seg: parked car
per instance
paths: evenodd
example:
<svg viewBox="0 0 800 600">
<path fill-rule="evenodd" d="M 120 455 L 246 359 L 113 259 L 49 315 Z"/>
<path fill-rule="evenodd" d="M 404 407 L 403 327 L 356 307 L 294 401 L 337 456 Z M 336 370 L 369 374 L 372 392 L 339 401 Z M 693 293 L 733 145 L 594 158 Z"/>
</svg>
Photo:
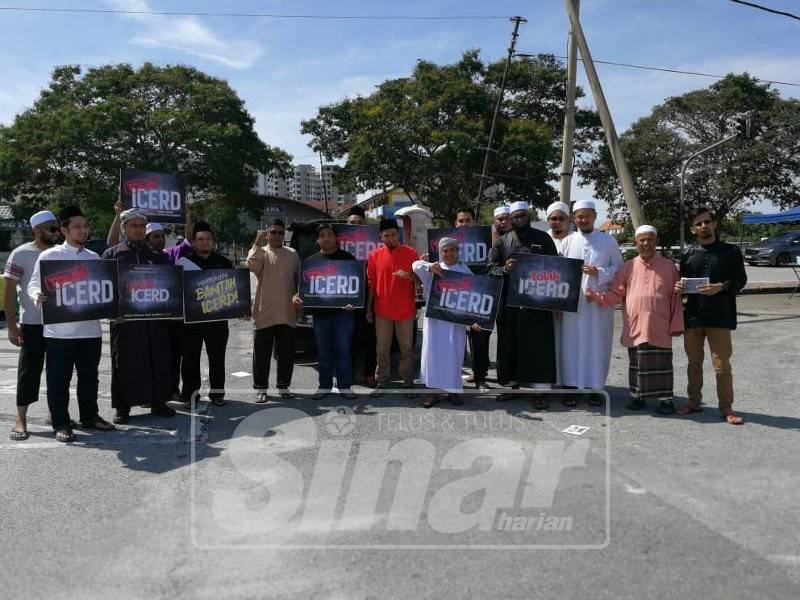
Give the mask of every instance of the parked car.
<svg viewBox="0 0 800 600">
<path fill-rule="evenodd" d="M 754 246 L 745 249 L 745 259 L 748 264 L 753 265 L 784 266 L 797 262 L 800 255 L 800 230 L 792 230 L 759 242 Z"/>
</svg>

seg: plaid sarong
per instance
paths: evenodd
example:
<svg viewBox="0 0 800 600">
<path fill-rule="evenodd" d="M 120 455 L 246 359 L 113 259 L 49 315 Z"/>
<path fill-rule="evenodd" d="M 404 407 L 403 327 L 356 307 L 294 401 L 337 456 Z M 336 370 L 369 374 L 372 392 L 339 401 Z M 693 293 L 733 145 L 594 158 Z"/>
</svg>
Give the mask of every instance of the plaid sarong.
<svg viewBox="0 0 800 600">
<path fill-rule="evenodd" d="M 644 343 L 628 349 L 629 357 L 629 385 L 632 398 L 646 399 L 650 398 L 665 399 L 673 399 L 673 381 L 672 350 L 656 347 L 648 343 Z"/>
</svg>

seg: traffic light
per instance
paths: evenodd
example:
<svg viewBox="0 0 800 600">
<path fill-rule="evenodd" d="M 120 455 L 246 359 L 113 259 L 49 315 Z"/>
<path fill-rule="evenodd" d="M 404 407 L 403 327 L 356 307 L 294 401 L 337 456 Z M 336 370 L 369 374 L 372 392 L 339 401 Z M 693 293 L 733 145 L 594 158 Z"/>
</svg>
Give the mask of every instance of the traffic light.
<svg viewBox="0 0 800 600">
<path fill-rule="evenodd" d="M 737 116 L 734 123 L 735 133 L 738 138 L 742 140 L 753 140 L 756 136 L 757 132 L 757 128 L 752 111 L 749 111 L 738 117 Z"/>
</svg>

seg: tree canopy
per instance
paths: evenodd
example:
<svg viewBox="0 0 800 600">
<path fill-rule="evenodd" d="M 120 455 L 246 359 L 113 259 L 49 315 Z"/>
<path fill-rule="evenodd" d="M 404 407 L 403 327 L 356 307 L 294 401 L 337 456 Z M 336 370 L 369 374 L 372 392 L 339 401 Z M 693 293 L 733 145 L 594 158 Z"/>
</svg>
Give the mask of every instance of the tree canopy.
<svg viewBox="0 0 800 600">
<path fill-rule="evenodd" d="M 302 131 L 312 136 L 310 148 L 323 153 L 328 160 L 347 159 L 344 165 L 336 174 L 337 185 L 342 189 L 359 192 L 395 185 L 426 199 L 436 217 L 450 220 L 456 207 L 475 202 L 494 108 L 504 65 L 502 61 L 489 64 L 481 61 L 478 50 L 470 50 L 456 64 L 440 65 L 420 60 L 409 77 L 383 81 L 370 96 L 353 98 L 320 108 L 315 117 L 302 123 Z M 551 54 L 514 60 L 508 73 L 505 99 L 498 120 L 488 168 L 488 186 L 498 186 L 498 200 L 525 199 L 542 208 L 557 197 L 557 192 L 550 184 L 558 179 L 563 125 L 566 71 Z M 586 150 L 599 136 L 598 118 L 593 111 L 581 109 L 577 112 L 577 151 Z"/>
<path fill-rule="evenodd" d="M 634 123 L 620 138 L 624 153 L 634 179 L 646 220 L 658 228 L 663 242 L 675 241 L 679 234 L 679 175 L 683 161 L 695 152 L 732 133 L 732 122 L 735 116 L 752 110 L 761 130 L 756 139 L 748 141 L 733 139 L 691 161 L 685 180 L 686 207 L 709 206 L 721 220 L 765 199 L 782 208 L 798 205 L 800 197 L 800 100 L 782 99 L 777 91 L 745 73 L 740 75 L 730 74 L 707 88 L 672 97 L 653 109 L 651 114 Z M 581 172 L 583 182 L 593 183 L 598 196 L 608 202 L 610 215 L 621 222 L 628 218 L 628 213 L 607 146 L 599 144 L 592 158 Z"/>
<path fill-rule="evenodd" d="M 23 216 L 45 206 L 53 208 L 78 201 L 92 221 L 95 232 L 101 236 L 113 216 L 112 208 L 118 194 L 119 168 L 126 167 L 173 173 L 185 177 L 188 196 L 201 200 L 200 213 L 217 203 L 254 211 L 259 207 L 252 191 L 257 172 L 287 171 L 290 158 L 285 152 L 262 143 L 254 129 L 254 121 L 235 92 L 223 81 L 186 66 L 157 66 L 147 63 L 137 69 L 127 64 L 107 65 L 85 71 L 74 65 L 56 67 L 49 86 L 41 92 L 32 107 L 18 115 L 11 126 L 0 128 L 0 198 L 12 202 Z"/>
</svg>

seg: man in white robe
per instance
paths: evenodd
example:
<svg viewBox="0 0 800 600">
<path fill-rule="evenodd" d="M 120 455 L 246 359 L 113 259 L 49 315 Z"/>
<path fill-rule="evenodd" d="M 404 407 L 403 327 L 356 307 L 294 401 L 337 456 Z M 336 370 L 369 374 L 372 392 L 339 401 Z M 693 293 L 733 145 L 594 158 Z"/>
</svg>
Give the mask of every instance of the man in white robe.
<svg viewBox="0 0 800 600">
<path fill-rule="evenodd" d="M 558 201 L 549 205 L 546 211 L 546 217 L 549 228 L 547 232 L 553 240 L 560 255 L 563 241 L 570 233 L 570 227 L 569 218 L 570 210 L 568 204 Z"/>
<path fill-rule="evenodd" d="M 607 291 L 623 261 L 618 244 L 613 236 L 594 229 L 596 210 L 594 200 L 577 201 L 572 209 L 577 230 L 564 239 L 561 249 L 562 257 L 584 260 L 580 299 L 577 313 L 564 313 L 561 328 L 560 361 L 560 373 L 562 386 L 569 388 L 601 390 L 605 385 L 610 363 L 614 323 L 614 309 L 587 302 L 585 295 L 588 290 L 600 293 Z M 592 394 L 589 398 L 590 405 L 602 404 L 602 395 Z M 572 407 L 576 405 L 576 396 L 569 396 L 564 401 L 565 405 Z"/>
<path fill-rule="evenodd" d="M 463 365 L 467 330 L 465 326 L 425 317 L 423 323 L 423 336 L 421 356 L 421 380 L 428 389 L 447 391 L 447 401 L 455 405 L 463 404 L 460 394 L 463 388 L 461 369 Z M 435 275 L 445 270 L 471 274 L 470 269 L 459 260 L 459 249 L 457 239 L 444 237 L 439 242 L 440 262 L 431 263 L 423 260 L 414 261 L 412 270 L 422 283 L 426 302 L 429 298 Z M 425 396 L 422 405 L 428 409 L 440 400 L 435 393 L 430 393 Z M 481 329 L 478 325 L 473 325 L 473 329 Z"/>
</svg>

